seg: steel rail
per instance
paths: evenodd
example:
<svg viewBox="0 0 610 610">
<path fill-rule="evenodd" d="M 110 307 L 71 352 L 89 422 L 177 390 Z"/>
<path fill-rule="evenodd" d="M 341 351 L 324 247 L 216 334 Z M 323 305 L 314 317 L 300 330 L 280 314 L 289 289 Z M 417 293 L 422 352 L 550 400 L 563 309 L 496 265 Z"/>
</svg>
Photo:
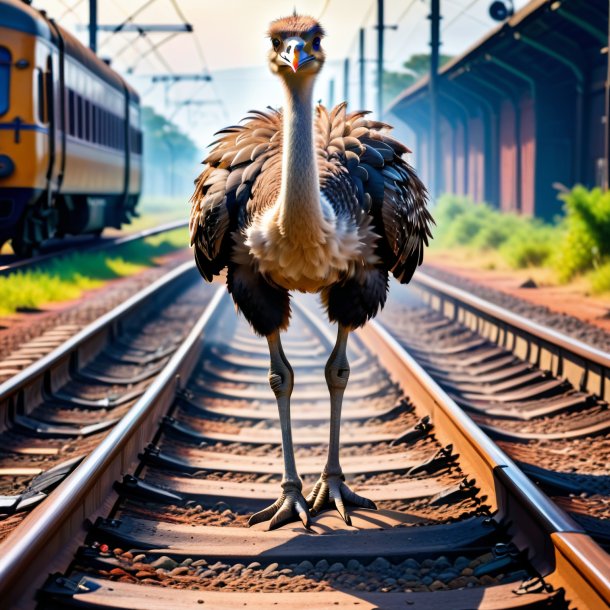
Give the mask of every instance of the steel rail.
<svg viewBox="0 0 610 610">
<path fill-rule="evenodd" d="M 0 385 L 0 431 L 10 425 L 10 417 L 18 408 L 26 410 L 35 406 L 37 394 L 41 395 L 44 390 L 50 391 L 67 380 L 75 366 L 83 366 L 103 349 L 116 326 L 166 290 L 196 271 L 194 262 L 186 262 L 166 274 L 90 324 L 52 351 Z M 28 400 L 19 402 L 26 393 Z"/>
<path fill-rule="evenodd" d="M 6 276 L 17 271 L 23 271 L 30 269 L 54 259 L 79 252 L 96 252 L 114 248 L 131 242 L 150 237 L 188 226 L 188 220 L 178 220 L 155 227 L 113 238 L 106 239 L 101 242 L 97 240 L 76 245 L 68 242 L 66 248 L 62 248 L 55 251 L 43 254 L 34 258 L 21 260 L 6 264 L 0 266 L 0 276 Z"/>
<path fill-rule="evenodd" d="M 543 575 L 546 582 L 566 590 L 567 598 L 579 607 L 601 608 L 610 606 L 610 562 L 606 553 L 562 510 L 553 503 L 518 467 L 505 452 L 498 447 L 379 323 L 373 321 L 357 332 L 359 337 L 395 379 L 399 380 L 412 399 L 420 415 L 430 415 L 434 424 L 434 434 L 442 444 L 453 443 L 467 472 L 480 474 L 483 478 L 475 482 L 496 506 L 498 512 L 494 517 L 496 521 L 507 522 L 516 544 L 531 551 L 529 559 L 534 567 Z"/>
<path fill-rule="evenodd" d="M 577 388 L 599 396 L 606 401 L 610 401 L 610 354 L 560 332 L 537 323 L 456 287 L 449 285 L 419 270 L 410 284 L 423 294 L 428 305 L 449 317 L 466 325 L 477 332 L 512 351 L 517 355 L 541 368 L 552 370 L 556 376 L 566 378 Z"/>
<path fill-rule="evenodd" d="M 73 473 L 63 481 L 49 498 L 26 518 L 21 527 L 10 534 L 0 546 L 0 599 L 11 608 L 32 608 L 35 592 L 43 583 L 49 570 L 58 565 L 66 567 L 72 549 L 66 549 L 67 542 L 77 535 L 83 533 L 83 522 L 102 512 L 112 491 L 113 483 L 137 461 L 137 457 L 157 431 L 159 417 L 166 412 L 174 399 L 176 386 L 180 386 L 180 380 L 188 378 L 200 354 L 206 328 L 214 317 L 226 293 L 224 286 L 219 289 L 184 341 L 152 384 L 123 418 Z"/>
</svg>

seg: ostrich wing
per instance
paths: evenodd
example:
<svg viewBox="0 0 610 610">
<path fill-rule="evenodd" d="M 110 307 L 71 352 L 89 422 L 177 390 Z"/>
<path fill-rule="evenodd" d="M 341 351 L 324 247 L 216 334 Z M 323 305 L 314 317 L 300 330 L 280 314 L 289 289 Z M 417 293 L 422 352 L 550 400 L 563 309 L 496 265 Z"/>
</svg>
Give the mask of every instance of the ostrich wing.
<svg viewBox="0 0 610 610">
<path fill-rule="evenodd" d="M 407 283 L 422 260 L 424 248 L 431 236 L 430 226 L 433 220 L 427 208 L 427 195 L 425 187 L 402 156 L 409 149 L 387 134 L 389 125 L 366 118 L 367 112 L 361 111 L 346 114 L 346 104 L 339 104 L 330 113 L 322 106 L 318 106 L 316 144 L 319 160 L 321 189 L 338 213 L 360 213 L 354 208 L 354 201 L 358 202 L 361 209 L 372 216 L 375 231 L 380 237 L 377 247 L 377 252 L 385 267 L 402 283 Z"/>
<path fill-rule="evenodd" d="M 190 239 L 195 251 L 195 259 L 200 272 L 206 280 L 211 281 L 214 275 L 218 275 L 230 260 L 232 245 L 231 234 L 244 226 L 253 202 L 252 197 L 257 189 L 257 201 L 274 201 L 278 193 L 265 191 L 279 189 L 281 166 L 281 114 L 271 108 L 268 112 L 251 111 L 242 124 L 229 127 L 217 133 L 218 138 L 212 145 L 212 149 L 204 161 L 206 166 L 195 182 L 195 191 L 191 198 L 190 227 Z M 276 180 L 256 180 L 265 172 L 278 175 Z"/>
</svg>

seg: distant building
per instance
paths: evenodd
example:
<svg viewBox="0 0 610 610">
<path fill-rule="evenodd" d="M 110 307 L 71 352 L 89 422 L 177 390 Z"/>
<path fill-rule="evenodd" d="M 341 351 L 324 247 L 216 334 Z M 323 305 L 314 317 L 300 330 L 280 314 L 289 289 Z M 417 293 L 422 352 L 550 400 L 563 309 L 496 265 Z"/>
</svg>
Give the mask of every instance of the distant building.
<svg viewBox="0 0 610 610">
<path fill-rule="evenodd" d="M 486 201 L 504 210 L 550 218 L 560 212 L 555 183 L 570 187 L 578 182 L 592 187 L 600 183 L 605 155 L 605 86 L 608 56 L 608 0 L 534 0 L 462 55 L 453 59 L 440 69 L 439 87 L 441 167 L 438 191 L 470 195 L 475 201 Z M 415 162 L 424 179 L 429 161 L 430 98 L 426 76 L 392 101 L 387 111 L 395 122 L 399 118 L 412 133 L 409 141 L 414 143 Z"/>
</svg>

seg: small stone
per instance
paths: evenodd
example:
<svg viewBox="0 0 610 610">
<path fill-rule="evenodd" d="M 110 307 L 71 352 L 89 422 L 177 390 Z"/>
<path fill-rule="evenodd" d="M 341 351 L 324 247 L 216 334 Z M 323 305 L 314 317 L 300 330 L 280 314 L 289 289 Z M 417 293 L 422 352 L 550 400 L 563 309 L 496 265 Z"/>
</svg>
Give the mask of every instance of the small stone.
<svg viewBox="0 0 610 610">
<path fill-rule="evenodd" d="M 439 580 L 435 580 L 429 585 L 429 589 L 433 591 L 438 590 L 444 589 L 447 587 L 444 583 Z"/>
<path fill-rule="evenodd" d="M 458 576 L 457 572 L 453 570 L 447 570 L 445 571 L 440 573 L 437 578 L 442 581 L 442 582 L 447 583 L 452 580 Z"/>
<path fill-rule="evenodd" d="M 427 568 L 429 569 L 433 567 L 434 565 L 434 561 L 431 559 L 426 559 L 422 561 L 421 565 L 423 568 Z"/>
<path fill-rule="evenodd" d="M 122 558 L 127 559 L 133 559 L 133 555 L 131 552 L 127 551 L 122 554 Z"/>
<path fill-rule="evenodd" d="M 421 585 L 422 583 L 420 579 L 416 577 L 411 577 L 404 582 L 404 586 L 412 588 L 412 587 L 416 587 Z"/>
<path fill-rule="evenodd" d="M 451 566 L 451 564 L 448 559 L 444 556 L 441 556 L 434 561 L 434 565 L 437 569 L 443 567 L 447 567 Z"/>
<path fill-rule="evenodd" d="M 408 568 L 415 570 L 419 570 L 420 567 L 419 562 L 412 558 L 408 558 L 410 559 L 407 559 L 402 563 L 403 567 Z"/>
<path fill-rule="evenodd" d="M 347 564 L 347 569 L 351 571 L 358 571 L 362 568 L 362 564 L 358 561 L 354 559 L 350 559 Z"/>
<path fill-rule="evenodd" d="M 160 569 L 171 570 L 179 565 L 178 563 L 169 557 L 165 556 L 160 556 L 157 560 L 153 561 L 150 565 L 156 569 Z"/>
<path fill-rule="evenodd" d="M 110 570 L 109 574 L 115 576 L 123 576 L 128 575 L 126 571 L 120 568 L 115 568 L 111 570 Z"/>
<path fill-rule="evenodd" d="M 191 558 L 187 558 L 180 563 L 180 566 L 184 567 L 185 566 L 191 566 L 193 563 L 193 559 Z"/>
<path fill-rule="evenodd" d="M 327 560 L 323 559 L 316 563 L 315 567 L 317 570 L 325 572 L 327 569 L 328 571 L 329 564 Z"/>
<path fill-rule="evenodd" d="M 329 572 L 342 572 L 345 567 L 340 561 L 336 561 L 338 562 L 332 564 L 329 569 L 325 571 Z"/>
<path fill-rule="evenodd" d="M 285 568 L 279 571 L 280 576 L 281 575 L 285 575 L 288 576 L 292 575 L 293 571 L 291 568 Z"/>
<path fill-rule="evenodd" d="M 294 569 L 294 573 L 297 574 L 305 574 L 310 571 L 308 570 L 313 570 L 313 562 L 312 564 L 311 561 L 304 560 L 306 561 L 301 561 Z"/>
<path fill-rule="evenodd" d="M 253 570 L 261 567 L 261 565 L 260 563 L 255 561 L 251 563 L 246 567 Z"/>
<path fill-rule="evenodd" d="M 191 508 L 195 506 L 196 505 L 196 501 L 194 500 L 190 500 L 186 502 L 185 505 L 186 508 Z"/>
<path fill-rule="evenodd" d="M 133 558 L 133 563 L 142 562 L 146 557 L 146 555 L 144 554 L 139 554 L 134 557 Z"/>
<path fill-rule="evenodd" d="M 390 562 L 385 559 L 386 558 L 378 557 L 367 567 L 371 570 L 379 571 L 383 571 L 388 570 L 391 566 Z"/>
<path fill-rule="evenodd" d="M 455 578 L 448 583 L 451 588 L 463 588 L 467 586 L 467 578 L 463 576 L 457 576 L 459 577 Z"/>
<path fill-rule="evenodd" d="M 117 555 L 122 555 L 124 551 L 120 548 L 115 548 L 113 551 L 114 554 Z"/>
<path fill-rule="evenodd" d="M 489 575 L 485 574 L 485 575 L 481 576 L 479 580 L 482 585 L 491 585 L 496 584 L 496 579 L 493 577 Z"/>
<path fill-rule="evenodd" d="M 241 577 L 246 577 L 253 573 L 253 570 L 249 568 L 245 568 L 241 573 Z"/>
<path fill-rule="evenodd" d="M 207 566 L 207 562 L 205 559 L 201 559 L 199 560 L 193 561 L 190 565 L 194 567 Z"/>
<path fill-rule="evenodd" d="M 203 578 L 212 578 L 216 577 L 216 573 L 212 570 L 208 569 L 201 573 L 200 577 Z"/>
<path fill-rule="evenodd" d="M 263 575 L 266 576 L 270 575 L 272 572 L 276 571 L 278 567 L 278 563 L 274 562 L 268 566 L 263 570 Z"/>
<path fill-rule="evenodd" d="M 427 575 L 421 579 L 421 583 L 428 586 L 432 584 L 434 582 L 433 578 Z"/>
<path fill-rule="evenodd" d="M 219 561 L 214 564 L 209 566 L 209 569 L 218 572 L 226 569 L 230 566 Z"/>
<path fill-rule="evenodd" d="M 397 584 L 397 580 L 393 578 L 389 577 L 390 578 L 385 578 L 383 581 L 384 584 L 388 586 L 392 586 L 396 584 Z"/>
<path fill-rule="evenodd" d="M 180 566 L 175 568 L 169 572 L 169 575 L 174 576 L 178 576 L 189 572 L 189 568 L 186 566 Z"/>
<path fill-rule="evenodd" d="M 462 556 L 458 556 L 460 557 L 457 557 L 454 563 L 454 567 L 458 570 L 462 570 L 468 566 L 470 562 L 467 557 Z"/>
<path fill-rule="evenodd" d="M 471 567 L 466 567 L 461 570 L 461 574 L 464 576 L 472 576 L 474 571 Z"/>
<path fill-rule="evenodd" d="M 534 288 L 538 288 L 537 284 L 532 278 L 528 278 L 527 280 L 522 283 L 519 287 L 522 288 L 530 288 L 528 289 Z"/>
<path fill-rule="evenodd" d="M 232 572 L 237 572 L 242 570 L 245 568 L 244 564 L 238 563 L 232 566 L 229 571 Z"/>
</svg>

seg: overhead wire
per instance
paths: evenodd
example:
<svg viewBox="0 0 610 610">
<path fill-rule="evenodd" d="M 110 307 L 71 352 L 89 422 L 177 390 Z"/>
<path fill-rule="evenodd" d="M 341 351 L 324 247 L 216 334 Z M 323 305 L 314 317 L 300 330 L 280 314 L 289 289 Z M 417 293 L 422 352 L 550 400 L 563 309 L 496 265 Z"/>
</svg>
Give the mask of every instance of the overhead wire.
<svg viewBox="0 0 610 610">
<path fill-rule="evenodd" d="M 151 54 L 154 54 L 157 59 L 170 74 L 175 73 L 163 56 L 158 50 L 159 46 L 170 40 L 172 38 L 178 34 L 173 32 L 157 43 L 153 43 L 145 33 L 141 36 L 147 43 L 150 47 L 150 49 L 139 57 L 135 64 L 128 70 L 132 72 L 140 61 Z"/>
<path fill-rule="evenodd" d="M 60 0 L 61 5 L 66 9 L 60 16 L 57 21 L 61 21 L 69 14 L 73 14 L 76 18 L 80 20 L 80 16 L 76 13 L 76 9 L 81 3 L 82 5 L 83 0 L 77 0 L 73 5 L 68 5 L 64 0 Z"/>
<path fill-rule="evenodd" d="M 219 95 L 214 80 L 211 81 L 205 81 L 202 83 L 197 83 L 190 97 L 192 98 L 195 92 L 209 84 L 213 94 L 215 96 L 221 101 L 221 106 L 223 114 L 227 121 L 229 117 L 225 102 Z M 210 72 L 203 48 L 200 40 L 193 30 L 192 35 L 197 53 L 202 66 L 202 74 L 209 74 Z M 185 14 L 180 7 L 177 0 L 170 0 L 179 18 L 182 20 L 184 24 L 188 24 L 189 22 Z"/>
<path fill-rule="evenodd" d="M 479 17 L 468 12 L 464 12 L 464 16 L 468 17 L 473 20 L 478 22 L 479 23 L 488 27 L 489 26 L 489 22 L 484 20 Z M 446 1 L 455 6 L 462 8 L 461 4 L 455 0 L 446 0 Z"/>
<path fill-rule="evenodd" d="M 480 0 L 471 0 L 466 6 L 462 7 L 463 8 L 446 23 L 444 25 L 441 29 L 442 32 L 446 31 L 449 27 L 455 23 L 461 16 L 468 13 L 468 11 Z"/>
<path fill-rule="evenodd" d="M 98 46 L 98 49 L 102 47 L 108 43 L 113 37 L 117 33 L 121 31 L 123 27 L 131 22 L 142 12 L 157 0 L 148 0 L 132 13 L 127 16 L 115 29 L 115 30 L 109 33 L 105 38 Z"/>
</svg>

